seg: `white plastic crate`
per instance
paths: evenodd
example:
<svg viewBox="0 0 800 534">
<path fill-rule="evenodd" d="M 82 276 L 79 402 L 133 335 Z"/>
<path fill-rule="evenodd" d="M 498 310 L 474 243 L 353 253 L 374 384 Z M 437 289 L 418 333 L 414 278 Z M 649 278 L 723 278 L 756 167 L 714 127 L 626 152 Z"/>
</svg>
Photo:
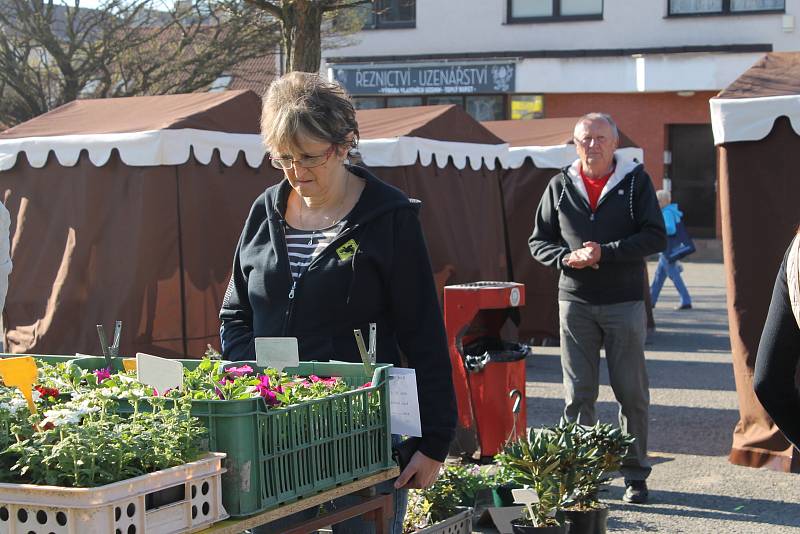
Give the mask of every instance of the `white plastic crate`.
<svg viewBox="0 0 800 534">
<path fill-rule="evenodd" d="M 171 534 L 195 532 L 228 517 L 222 505 L 221 476 L 225 469 L 220 465 L 225 453 L 210 453 L 199 460 L 142 476 L 95 488 L 71 488 L 25 484 L 0 484 L 0 534 Z"/>
<path fill-rule="evenodd" d="M 472 531 L 472 521 L 473 511 L 472 507 L 464 508 L 459 507 L 461 511 L 447 519 L 420 530 L 415 534 L 470 534 Z"/>
</svg>

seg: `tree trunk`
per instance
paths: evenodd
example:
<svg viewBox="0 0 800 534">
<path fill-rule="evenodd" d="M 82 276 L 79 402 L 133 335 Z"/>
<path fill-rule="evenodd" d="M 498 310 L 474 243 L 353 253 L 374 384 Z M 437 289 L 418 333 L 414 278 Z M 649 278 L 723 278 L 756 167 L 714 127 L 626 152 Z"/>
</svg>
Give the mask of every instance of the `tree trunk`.
<svg viewBox="0 0 800 534">
<path fill-rule="evenodd" d="M 286 54 L 286 72 L 296 71 L 311 72 L 319 72 L 321 60 L 321 27 L 323 10 L 319 2 L 311 0 L 297 0 L 293 3 L 294 15 L 290 20 L 284 20 L 284 42 Z"/>
</svg>

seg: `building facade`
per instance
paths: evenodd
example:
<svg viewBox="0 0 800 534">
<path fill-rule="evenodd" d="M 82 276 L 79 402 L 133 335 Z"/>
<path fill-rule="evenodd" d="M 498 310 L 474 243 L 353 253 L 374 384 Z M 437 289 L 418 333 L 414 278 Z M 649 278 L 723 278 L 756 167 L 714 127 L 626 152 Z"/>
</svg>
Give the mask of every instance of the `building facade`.
<svg viewBox="0 0 800 534">
<path fill-rule="evenodd" d="M 578 116 L 591 111 L 609 112 L 627 134 L 645 150 L 645 164 L 657 187 L 668 186 L 686 213 L 687 224 L 697 237 L 716 236 L 716 163 L 707 101 L 768 51 L 800 50 L 800 30 L 795 27 L 795 16 L 800 14 L 800 0 L 377 0 L 376 13 L 365 28 L 354 37 L 352 45 L 323 52 L 323 68 L 331 78 L 340 81 L 353 96 L 358 107 L 388 107 L 456 103 L 480 120 L 525 119 Z"/>
</svg>

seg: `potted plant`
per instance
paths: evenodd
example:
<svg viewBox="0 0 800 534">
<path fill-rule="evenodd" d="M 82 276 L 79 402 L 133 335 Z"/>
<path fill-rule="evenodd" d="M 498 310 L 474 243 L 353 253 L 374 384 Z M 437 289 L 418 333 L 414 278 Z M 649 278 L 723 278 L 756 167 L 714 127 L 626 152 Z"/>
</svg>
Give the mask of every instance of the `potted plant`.
<svg viewBox="0 0 800 534">
<path fill-rule="evenodd" d="M 570 436 L 557 434 L 549 429 L 530 429 L 527 435 L 507 445 L 501 454 L 494 457 L 505 475 L 524 488 L 536 491 L 537 501 L 525 507 L 522 518 L 512 521 L 512 528 L 516 534 L 566 534 L 566 523 L 556 515 L 564 498 L 566 485 L 562 479 L 565 472 L 562 466 L 572 461 L 573 453 L 571 447 L 564 446 L 564 440 L 569 441 Z"/>
<path fill-rule="evenodd" d="M 634 438 L 609 424 L 597 424 L 591 427 L 563 421 L 551 429 L 554 434 L 563 438 L 561 443 L 570 443 L 575 453 L 573 462 L 562 464 L 561 468 L 563 472 L 561 478 L 565 483 L 566 498 L 563 504 L 564 515 L 571 521 L 570 534 L 605 534 L 609 508 L 598 500 L 599 487 L 610 479 L 609 474 L 619 469 L 626 453 Z"/>
<path fill-rule="evenodd" d="M 489 488 L 492 483 L 492 477 L 488 475 L 478 466 L 447 465 L 443 467 L 439 478 L 431 487 L 421 490 L 411 490 L 409 494 L 408 505 L 403 527 L 403 533 L 433 534 L 440 532 L 453 532 L 456 525 L 463 525 L 467 531 L 471 531 L 472 521 L 472 510 L 479 492 Z"/>
</svg>

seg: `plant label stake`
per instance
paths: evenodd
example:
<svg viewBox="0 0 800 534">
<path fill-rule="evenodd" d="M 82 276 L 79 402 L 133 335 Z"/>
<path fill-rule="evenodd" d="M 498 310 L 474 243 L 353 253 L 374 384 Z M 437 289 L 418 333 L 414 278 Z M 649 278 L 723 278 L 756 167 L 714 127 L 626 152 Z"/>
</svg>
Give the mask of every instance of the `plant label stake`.
<svg viewBox="0 0 800 534">
<path fill-rule="evenodd" d="M 32 396 L 32 388 L 38 376 L 37 369 L 34 359 L 28 356 L 3 359 L 0 362 L 0 375 L 4 383 L 8 387 L 17 387 L 26 400 L 31 413 L 35 415 L 36 411 Z"/>
<path fill-rule="evenodd" d="M 136 360 L 137 377 L 139 381 L 153 387 L 157 390 L 157 394 L 162 395 L 169 389 L 177 389 L 181 387 L 183 382 L 183 366 L 180 362 L 142 353 L 137 353 Z"/>
<path fill-rule="evenodd" d="M 532 504 L 540 502 L 537 492 L 533 489 L 527 488 L 521 489 L 515 488 L 511 490 L 514 498 L 514 503 L 523 504 L 527 509 L 530 517 L 535 526 L 539 526 L 536 521 L 533 511 Z"/>
<path fill-rule="evenodd" d="M 114 334 L 112 344 L 108 346 L 108 343 L 104 327 L 101 323 L 97 325 L 97 330 L 102 352 L 105 359 L 107 368 L 111 371 L 113 370 L 112 359 L 119 356 L 119 348 L 122 326 L 122 321 L 116 320 L 115 325 Z"/>
<path fill-rule="evenodd" d="M 276 337 L 260 337 L 255 339 L 255 348 L 257 364 L 262 367 L 271 367 L 281 371 L 285 368 L 290 367 L 297 367 L 299 364 L 299 354 L 297 338 L 291 337 L 284 338 Z"/>
<path fill-rule="evenodd" d="M 125 371 L 136 371 L 137 369 L 137 360 L 134 358 L 126 358 L 122 360 L 123 367 Z"/>
<path fill-rule="evenodd" d="M 376 363 L 376 348 L 377 330 L 376 323 L 369 323 L 369 337 L 368 341 L 369 345 L 369 349 L 367 350 L 362 333 L 360 329 L 354 329 L 354 334 L 361 359 L 365 368 L 365 373 L 369 378 L 374 372 L 374 366 Z"/>
</svg>

